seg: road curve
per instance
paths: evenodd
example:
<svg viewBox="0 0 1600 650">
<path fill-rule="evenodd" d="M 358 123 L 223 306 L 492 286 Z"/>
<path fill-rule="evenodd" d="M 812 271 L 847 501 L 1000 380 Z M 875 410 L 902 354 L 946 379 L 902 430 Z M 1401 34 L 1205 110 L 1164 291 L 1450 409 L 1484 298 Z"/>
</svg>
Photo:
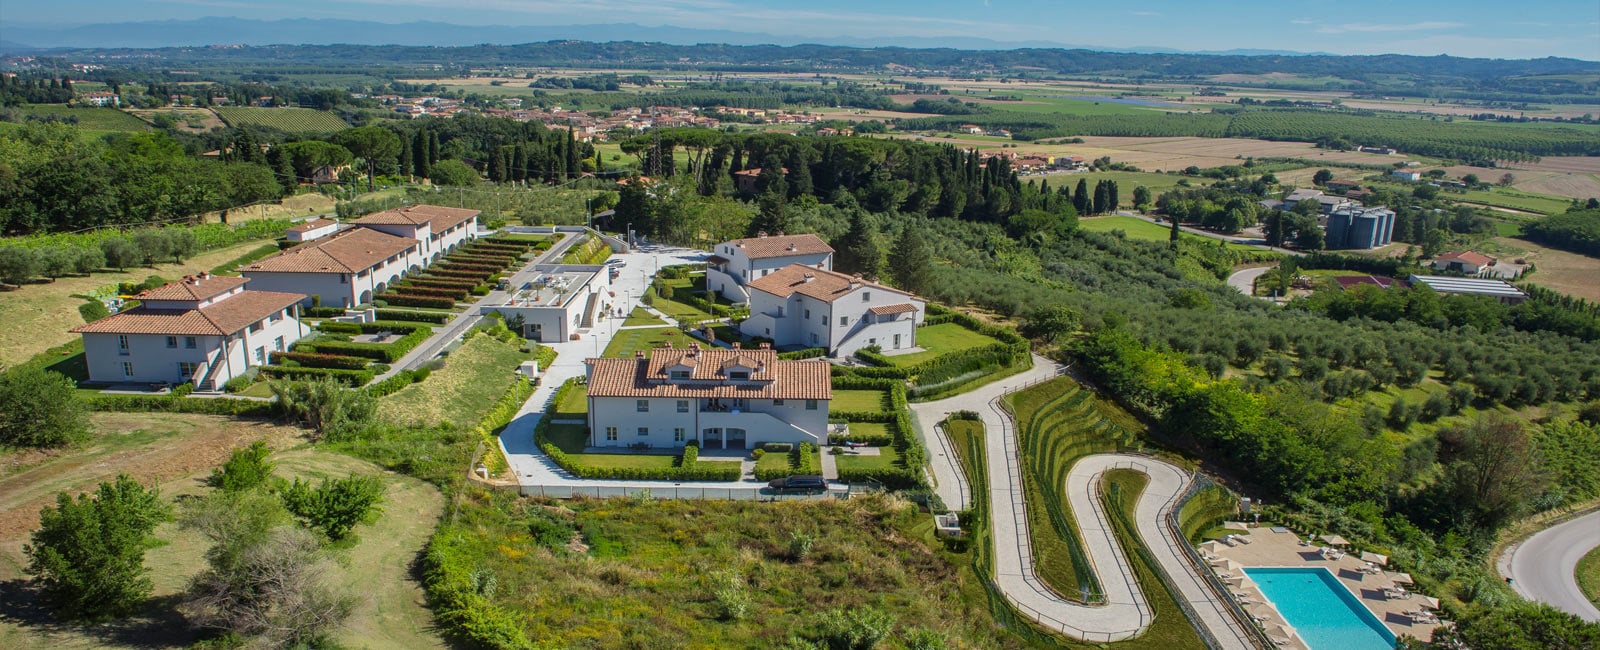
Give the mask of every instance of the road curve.
<svg viewBox="0 0 1600 650">
<path fill-rule="evenodd" d="M 1135 507 L 1135 528 L 1183 601 L 1198 614 L 1198 622 L 1226 650 L 1253 649 L 1247 632 L 1229 613 L 1187 559 L 1182 538 L 1166 524 L 1168 513 L 1187 487 L 1191 476 L 1180 468 L 1154 458 L 1123 454 L 1098 454 L 1080 459 L 1071 469 L 1067 478 L 1069 501 L 1089 559 L 1105 595 L 1105 604 L 1085 605 L 1069 601 L 1056 594 L 1035 574 L 1015 428 L 1011 419 L 997 404 L 1002 395 L 1062 374 L 1061 366 L 1035 355 L 1035 367 L 1028 372 L 949 399 L 912 405 L 918 424 L 931 449 L 950 449 L 941 432 L 932 426 L 946 414 L 959 410 L 977 411 L 984 425 L 989 493 L 972 497 L 988 499 L 995 550 L 995 585 L 1017 609 L 1041 625 L 1079 640 L 1102 643 L 1131 639 L 1145 632 L 1155 619 L 1124 550 L 1117 544 L 1100 497 L 1101 476 L 1115 468 L 1131 469 L 1146 474 L 1151 479 Z M 937 458 L 933 464 L 941 497 L 954 508 L 965 488 L 947 483 L 965 481 L 942 470 Z"/>
<path fill-rule="evenodd" d="M 1243 295 L 1253 296 L 1254 281 L 1276 266 L 1263 266 L 1243 269 L 1231 274 L 1227 280 L 1228 284 Z"/>
<path fill-rule="evenodd" d="M 1509 549 L 1508 574 L 1514 589 L 1526 598 L 1543 602 L 1591 622 L 1600 622 L 1600 609 L 1587 600 L 1577 584 L 1575 574 L 1578 561 L 1591 550 L 1600 546 L 1600 509 L 1543 530 Z"/>
</svg>

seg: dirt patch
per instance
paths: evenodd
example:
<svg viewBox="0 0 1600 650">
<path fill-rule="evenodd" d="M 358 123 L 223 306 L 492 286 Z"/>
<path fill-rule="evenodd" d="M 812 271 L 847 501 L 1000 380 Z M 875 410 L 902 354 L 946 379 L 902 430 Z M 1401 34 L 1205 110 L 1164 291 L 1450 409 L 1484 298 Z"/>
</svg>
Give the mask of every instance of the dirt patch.
<svg viewBox="0 0 1600 650">
<path fill-rule="evenodd" d="M 202 415 L 155 413 L 95 413 L 91 418 L 97 437 L 80 448 L 44 453 L 27 452 L 16 459 L 7 456 L 4 467 L 18 467 L 20 471 L 8 471 L 0 481 L 0 541 L 21 538 L 37 526 L 40 509 L 54 502 L 58 491 L 75 494 L 92 491 L 99 482 L 112 480 L 124 473 L 143 483 L 161 483 L 215 467 L 228 457 L 232 449 L 262 439 L 282 449 L 303 439 L 302 429 L 257 421 Z"/>
<path fill-rule="evenodd" d="M 1542 171 L 1571 172 L 1593 174 L 1600 174 L 1600 157 L 1594 156 L 1574 156 L 1570 157 L 1545 157 L 1537 162 L 1529 163 L 1519 163 L 1516 167 Z"/>
<path fill-rule="evenodd" d="M 121 272 L 96 273 L 88 276 L 64 277 L 53 282 L 25 285 L 13 291 L 0 291 L 0 321 L 6 324 L 0 331 L 0 365 L 9 365 L 23 362 L 51 347 L 65 344 L 78 336 L 67 330 L 83 322 L 76 308 L 84 302 L 70 294 L 87 294 L 99 288 L 125 281 L 140 281 L 153 274 L 170 279 L 212 268 L 233 259 L 271 240 L 259 240 L 201 254 L 182 264 L 164 264 L 149 268 L 136 268 Z"/>
<path fill-rule="evenodd" d="M 1589 198 L 1600 197 L 1600 175 L 1594 174 L 1566 173 L 1568 174 L 1552 174 L 1538 179 L 1515 182 L 1514 187 L 1521 190 L 1571 198 Z"/>
<path fill-rule="evenodd" d="M 1549 248 L 1529 240 L 1514 238 L 1497 238 L 1496 241 L 1513 248 L 1526 249 L 1526 253 L 1517 256 L 1536 266 L 1536 272 L 1526 278 L 1532 283 L 1573 296 L 1593 301 L 1600 301 L 1600 283 L 1594 280 L 1600 276 L 1600 259 Z"/>
</svg>

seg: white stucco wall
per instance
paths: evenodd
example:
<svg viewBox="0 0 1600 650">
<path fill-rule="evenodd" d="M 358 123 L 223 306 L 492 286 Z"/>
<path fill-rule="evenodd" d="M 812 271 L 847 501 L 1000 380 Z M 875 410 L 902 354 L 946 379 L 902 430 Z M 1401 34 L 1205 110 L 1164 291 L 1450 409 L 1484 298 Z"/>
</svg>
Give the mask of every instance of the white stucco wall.
<svg viewBox="0 0 1600 650">
<path fill-rule="evenodd" d="M 674 447 L 705 438 L 705 430 L 712 428 L 743 428 L 746 432 L 745 448 L 753 448 L 765 442 L 822 442 L 826 440 L 828 400 L 817 400 L 817 409 L 807 410 L 805 400 L 787 400 L 781 405 L 774 405 L 772 400 L 746 400 L 740 414 L 729 411 L 703 411 L 704 399 L 688 399 L 688 412 L 678 412 L 678 399 L 648 398 L 649 412 L 639 412 L 637 406 L 638 398 L 589 397 L 590 446 L 599 447 L 626 447 L 633 444 L 647 443 L 654 447 Z M 605 439 L 606 427 L 617 427 L 618 439 L 612 442 Z M 684 428 L 685 441 L 674 441 L 675 428 Z M 639 435 L 639 428 L 647 429 L 647 435 Z"/>
<path fill-rule="evenodd" d="M 129 334 L 127 355 L 120 350 L 118 334 L 102 333 L 83 333 L 90 381 L 100 383 L 181 383 L 195 379 L 183 377 L 178 363 L 189 362 L 199 365 L 215 359 L 215 367 L 210 376 L 216 387 L 243 373 L 251 366 L 259 365 L 254 351 L 260 347 L 267 356 L 276 349 L 275 339 L 282 336 L 284 350 L 307 333 L 306 327 L 290 314 L 285 314 L 277 323 L 263 322 L 260 332 L 250 332 L 248 327 L 228 339 L 228 356 L 217 354 L 224 340 L 222 336 L 195 336 L 196 348 L 186 348 L 186 335 L 177 335 L 177 348 L 169 348 L 166 343 L 167 335 L 149 334 Z M 134 375 L 126 375 L 123 369 L 123 362 L 133 363 Z M 207 368 L 197 368 L 197 373 L 206 372 Z"/>
<path fill-rule="evenodd" d="M 925 319 L 926 302 L 919 299 L 877 287 L 863 286 L 842 296 L 830 303 L 797 293 L 785 300 L 760 290 L 752 290 L 751 317 L 741 324 L 741 331 L 748 336 L 770 337 L 779 346 L 827 347 L 833 357 L 848 356 L 860 348 L 875 344 L 885 349 L 901 349 L 915 347 L 915 327 Z M 883 320 L 869 314 L 871 307 L 908 303 L 916 305 L 916 312 L 895 315 L 893 319 Z M 894 334 L 901 334 L 901 343 L 897 348 L 894 344 Z"/>
</svg>

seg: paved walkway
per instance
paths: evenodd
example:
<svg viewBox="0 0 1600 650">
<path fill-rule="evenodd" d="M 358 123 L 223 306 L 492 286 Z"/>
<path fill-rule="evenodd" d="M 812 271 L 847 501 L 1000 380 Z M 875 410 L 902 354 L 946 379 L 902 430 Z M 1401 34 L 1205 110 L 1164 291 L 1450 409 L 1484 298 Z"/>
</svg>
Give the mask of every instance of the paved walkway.
<svg viewBox="0 0 1600 650">
<path fill-rule="evenodd" d="M 919 433 L 930 447 L 930 464 L 938 483 L 936 491 L 952 510 L 970 505 L 969 489 L 949 442 L 935 424 L 954 410 L 976 410 L 986 430 L 984 440 L 990 484 L 988 498 L 995 546 L 995 584 L 1012 604 L 1039 624 L 1077 639 L 1102 643 L 1126 640 L 1144 633 L 1155 618 L 1122 548 L 1116 542 L 1099 496 L 1100 476 L 1116 467 L 1139 470 L 1151 478 L 1136 507 L 1136 526 L 1141 537 L 1184 601 L 1198 614 L 1199 622 L 1228 650 L 1253 648 L 1245 631 L 1202 580 L 1182 545 L 1188 544 L 1166 525 L 1167 515 L 1188 484 L 1190 474 L 1173 465 L 1145 456 L 1106 454 L 1086 457 L 1073 466 L 1066 481 L 1069 499 L 1089 559 L 1105 595 L 1105 604 L 1085 605 L 1069 601 L 1056 594 L 1035 575 L 1016 435 L 1011 418 L 997 406 L 1002 395 L 1063 374 L 1064 368 L 1043 357 L 1035 356 L 1032 370 L 951 398 L 911 405 Z"/>
<path fill-rule="evenodd" d="M 1600 610 L 1584 596 L 1577 584 L 1575 575 L 1577 562 L 1590 550 L 1600 546 L 1600 509 L 1543 530 L 1506 551 L 1501 570 L 1512 582 L 1513 588 L 1524 597 L 1543 602 L 1591 622 L 1600 623 Z"/>
<path fill-rule="evenodd" d="M 1254 282 L 1276 266 L 1266 266 L 1243 269 L 1231 274 L 1227 280 L 1228 284 L 1243 295 L 1253 296 Z M 1272 298 L 1263 298 L 1269 300 Z"/>
</svg>

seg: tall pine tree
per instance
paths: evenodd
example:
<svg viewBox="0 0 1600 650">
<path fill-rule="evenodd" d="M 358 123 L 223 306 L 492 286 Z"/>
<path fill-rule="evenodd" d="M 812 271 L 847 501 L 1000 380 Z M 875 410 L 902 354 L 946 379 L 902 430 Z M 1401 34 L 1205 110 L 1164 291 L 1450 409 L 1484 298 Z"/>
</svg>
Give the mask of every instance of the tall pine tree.
<svg viewBox="0 0 1600 650">
<path fill-rule="evenodd" d="M 1087 215 L 1092 214 L 1092 205 L 1090 193 L 1086 179 L 1080 178 L 1076 188 L 1073 194 L 1073 206 L 1080 215 Z"/>
<path fill-rule="evenodd" d="M 932 252 L 926 240 L 922 225 L 916 222 L 910 222 L 905 225 L 889 253 L 888 260 L 888 271 L 898 286 L 908 291 L 919 292 L 927 288 L 932 282 Z"/>
<path fill-rule="evenodd" d="M 878 276 L 882 266 L 882 253 L 872 228 L 867 222 L 867 212 L 858 208 L 851 212 L 850 228 L 832 244 L 836 250 L 835 259 L 836 270 L 847 273 L 857 273 L 869 278 Z"/>
</svg>

